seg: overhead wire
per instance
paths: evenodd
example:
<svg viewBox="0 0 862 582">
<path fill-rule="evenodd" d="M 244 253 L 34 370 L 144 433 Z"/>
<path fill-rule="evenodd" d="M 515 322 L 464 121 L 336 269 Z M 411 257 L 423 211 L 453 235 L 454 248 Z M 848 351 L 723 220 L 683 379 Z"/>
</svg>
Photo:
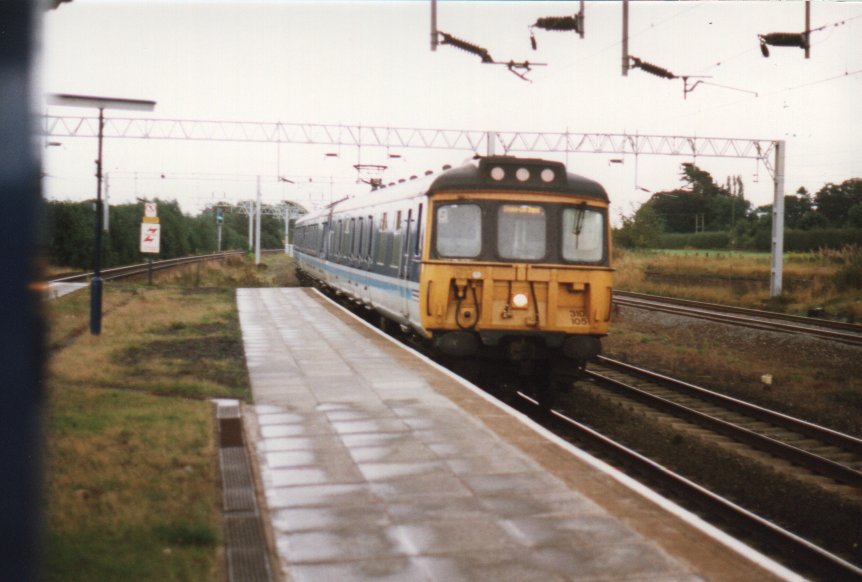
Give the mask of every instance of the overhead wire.
<svg viewBox="0 0 862 582">
<path fill-rule="evenodd" d="M 695 4 L 667 18 L 656 23 L 653 23 L 646 27 L 628 36 L 630 40 L 658 27 L 701 6 L 701 3 L 695 3 Z M 608 45 L 601 49 L 582 58 L 574 60 L 570 64 L 560 66 L 558 70 L 566 70 L 571 68 L 595 57 L 609 50 L 622 44 L 622 40 L 620 40 Z"/>
<path fill-rule="evenodd" d="M 754 94 L 758 97 L 768 97 L 795 90 L 841 79 L 846 78 L 862 73 L 862 69 L 848 71 L 847 59 L 845 59 L 845 69 L 844 73 L 792 86 L 785 87 L 766 92 Z M 816 44 L 820 45 L 830 39 L 836 28 L 862 17 L 862 14 L 846 18 L 828 23 L 812 29 L 810 32 L 817 32 L 831 27 L 832 29 L 827 37 Z M 700 109 L 696 112 L 681 115 L 675 115 L 676 118 L 700 115 L 705 112 L 732 106 L 748 101 L 752 98 L 743 98 L 705 109 Z M 698 70 L 698 72 L 705 72 L 712 68 L 758 50 L 757 45 L 713 64 Z M 703 80 L 703 84 L 725 87 L 725 86 Z"/>
<path fill-rule="evenodd" d="M 797 85 L 774 90 L 769 92 L 757 94 L 760 98 L 774 96 L 782 93 L 839 79 L 845 78 L 862 73 L 862 68 L 857 70 L 846 72 L 842 74 Z M 700 108 L 692 112 L 681 114 L 675 114 L 671 117 L 675 119 L 681 119 L 686 117 L 699 116 L 705 113 L 744 103 L 750 102 L 753 97 L 748 97 L 720 104 L 706 108 Z M 666 117 L 655 121 L 661 122 L 670 118 Z"/>
</svg>

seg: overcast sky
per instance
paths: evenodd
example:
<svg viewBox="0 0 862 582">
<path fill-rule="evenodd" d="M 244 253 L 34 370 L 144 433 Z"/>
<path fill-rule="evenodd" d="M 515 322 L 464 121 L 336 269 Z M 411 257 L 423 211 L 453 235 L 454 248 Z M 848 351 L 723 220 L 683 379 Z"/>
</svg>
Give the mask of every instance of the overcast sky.
<svg viewBox="0 0 862 582">
<path fill-rule="evenodd" d="M 530 84 L 500 66 L 482 65 L 478 57 L 445 45 L 430 51 L 430 2 L 258 2 L 76 0 L 44 15 L 41 74 L 42 91 L 156 100 L 156 111 L 134 115 L 158 118 L 269 121 L 474 130 L 629 133 L 787 140 L 786 193 L 862 176 L 862 2 L 813 2 L 811 28 L 830 26 L 813 34 L 810 60 L 797 48 L 772 48 L 770 59 L 762 58 L 756 35 L 771 32 L 801 32 L 804 28 L 804 2 L 631 2 L 629 53 L 680 75 L 710 75 L 684 100 L 682 79 L 665 80 L 635 69 L 621 76 L 621 2 L 587 2 L 585 39 L 571 32 L 537 31 L 538 51 L 531 51 L 528 26 L 543 16 L 574 14 L 578 2 L 438 2 L 438 29 L 488 49 L 494 59 L 548 63 L 529 72 Z M 177 198 L 189 212 L 208 200 L 236 200 L 254 195 L 256 174 L 263 176 L 265 200 L 320 198 L 355 187 L 356 162 L 387 164 L 386 182 L 463 161 L 470 152 L 310 146 L 114 140 L 105 143 L 105 171 L 110 174 L 110 200 L 123 203 L 141 197 Z M 572 171 L 600 180 L 609 191 L 616 214 L 630 211 L 654 192 L 679 186 L 679 165 L 691 158 L 628 155 L 622 164 L 609 162 L 618 155 L 543 155 L 566 162 Z M 69 138 L 45 150 L 45 193 L 51 199 L 83 199 L 95 196 L 95 139 Z M 753 160 L 697 159 L 721 184 L 728 175 L 742 175 L 748 198 L 756 205 L 772 202 L 772 182 L 766 168 Z M 50 107 L 48 113 L 63 115 L 90 114 L 85 110 Z M 303 184 L 299 187 L 273 181 L 278 172 Z M 122 118 L 131 112 L 107 112 Z"/>
</svg>

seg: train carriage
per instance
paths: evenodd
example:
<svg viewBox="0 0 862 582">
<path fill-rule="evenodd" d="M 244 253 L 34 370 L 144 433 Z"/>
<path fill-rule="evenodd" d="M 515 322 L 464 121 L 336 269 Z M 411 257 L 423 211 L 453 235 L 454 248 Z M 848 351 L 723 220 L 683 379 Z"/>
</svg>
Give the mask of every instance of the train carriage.
<svg viewBox="0 0 862 582">
<path fill-rule="evenodd" d="M 570 381 L 600 350 L 600 338 L 606 335 L 611 314 L 612 276 L 607 193 L 599 183 L 567 172 L 561 162 L 499 156 L 479 158 L 461 167 L 412 179 L 339 201 L 298 221 L 294 244 L 299 276 L 376 310 L 386 322 L 394 322 L 438 353 L 456 362 L 476 364 L 484 374 L 493 373 L 510 383 L 522 380 L 544 404 L 553 400 L 558 385 Z"/>
</svg>

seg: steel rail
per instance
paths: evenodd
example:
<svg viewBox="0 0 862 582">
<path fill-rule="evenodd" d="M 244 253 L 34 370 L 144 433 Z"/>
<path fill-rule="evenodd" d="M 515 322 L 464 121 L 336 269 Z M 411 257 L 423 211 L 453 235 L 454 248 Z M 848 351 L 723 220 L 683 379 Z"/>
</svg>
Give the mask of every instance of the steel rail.
<svg viewBox="0 0 862 582">
<path fill-rule="evenodd" d="M 853 323 L 816 318 L 736 306 L 719 304 L 699 301 L 634 292 L 614 290 L 614 296 L 668 303 L 701 308 L 717 311 L 750 315 L 756 317 L 789 321 L 807 325 L 851 331 L 862 334 L 862 325 Z"/>
<path fill-rule="evenodd" d="M 586 370 L 584 374 L 597 380 L 617 392 L 675 416 L 694 423 L 732 439 L 794 463 L 814 472 L 852 486 L 862 488 L 862 473 L 850 467 L 774 438 L 721 419 L 613 378 L 591 370 Z"/>
<path fill-rule="evenodd" d="M 161 270 L 185 264 L 226 258 L 232 256 L 243 256 L 246 251 L 226 251 L 226 252 L 175 258 L 152 262 L 152 270 Z M 104 279 L 114 279 L 146 273 L 150 267 L 150 263 L 140 263 L 108 269 L 102 269 L 101 274 Z M 88 280 L 94 273 L 86 272 L 62 277 L 50 280 L 49 283 L 64 283 Z M 273 250 L 266 250 L 265 252 L 276 252 Z"/>
<path fill-rule="evenodd" d="M 837 579 L 862 579 L 862 569 L 825 549 L 783 528 L 716 494 L 635 451 L 580 423 L 557 410 L 549 410 L 541 406 L 537 401 L 521 392 L 516 395 L 532 408 L 532 417 L 540 424 L 547 427 L 547 419 L 554 418 L 579 440 L 603 456 L 615 458 L 632 473 L 639 475 L 647 482 L 657 484 L 695 506 L 713 521 L 719 521 L 747 532 L 750 536 L 783 556 L 788 557 L 818 573 Z M 415 349 L 420 346 L 409 344 Z"/>
<path fill-rule="evenodd" d="M 862 326 L 843 322 L 837 322 L 743 308 L 653 296 L 642 296 L 625 292 L 614 291 L 614 302 L 619 305 L 693 317 L 759 329 L 810 335 L 856 345 L 862 344 Z"/>
<path fill-rule="evenodd" d="M 709 401 L 715 404 L 758 419 L 850 451 L 862 455 L 862 439 L 769 409 L 741 400 L 683 381 L 652 371 L 599 355 L 596 360 L 603 365 L 625 371 L 656 382 L 682 393 Z"/>
<path fill-rule="evenodd" d="M 806 565 L 818 574 L 835 579 L 862 579 L 862 569 L 825 549 L 789 531 L 714 493 L 633 450 L 626 447 L 556 410 L 546 411 L 539 406 L 537 402 L 522 393 L 517 393 L 523 400 L 530 403 L 539 415 L 549 415 L 572 432 L 579 441 L 585 442 L 605 455 L 613 457 L 630 470 L 650 482 L 658 484 L 696 506 L 714 519 L 719 519 L 745 531 L 759 542 L 778 549 L 781 554 Z"/>
</svg>

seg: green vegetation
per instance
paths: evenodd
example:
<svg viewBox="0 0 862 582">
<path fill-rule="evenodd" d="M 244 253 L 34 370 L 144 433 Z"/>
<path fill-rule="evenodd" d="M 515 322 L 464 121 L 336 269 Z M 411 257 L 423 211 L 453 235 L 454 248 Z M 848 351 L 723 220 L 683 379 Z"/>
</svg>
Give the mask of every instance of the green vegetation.
<svg viewBox="0 0 862 582">
<path fill-rule="evenodd" d="M 773 310 L 804 315 L 813 309 L 823 309 L 826 316 L 858 322 L 862 320 L 862 253 L 858 247 L 847 247 L 839 250 L 824 250 L 806 253 L 788 253 L 785 258 L 782 297 L 769 297 L 770 259 L 769 254 L 735 251 L 686 249 L 662 251 L 616 249 L 614 260 L 614 285 L 616 289 Z"/>
<path fill-rule="evenodd" d="M 164 259 L 215 252 L 217 248 L 216 212 L 221 209 L 224 213 L 224 223 L 222 233 L 222 250 L 244 250 L 248 248 L 248 217 L 239 211 L 239 206 L 224 205 L 218 209 L 210 208 L 196 216 L 184 215 L 176 201 L 161 201 L 156 199 L 161 228 L 161 252 L 158 258 Z M 92 267 L 93 244 L 95 221 L 92 201 L 79 202 L 51 201 L 46 204 L 47 250 L 51 264 L 72 268 L 87 269 Z M 110 231 L 104 240 L 103 267 L 141 263 L 143 259 L 139 251 L 140 227 L 144 213 L 143 202 L 134 204 L 112 205 L 109 210 Z M 277 216 L 263 215 L 261 221 L 261 248 L 283 248 L 284 220 Z"/>
<path fill-rule="evenodd" d="M 656 193 L 629 217 L 623 216 L 621 226 L 614 230 L 614 244 L 629 249 L 644 248 L 750 250 L 767 252 L 771 249 L 772 205 L 752 209 L 750 202 L 745 199 L 743 181 L 738 177 L 728 178 L 724 187 L 717 185 L 710 174 L 693 164 L 682 164 L 681 179 L 685 186 L 675 190 Z M 840 184 L 826 184 L 813 196 L 802 187 L 793 195 L 785 196 L 785 227 L 784 250 L 791 252 L 802 252 L 862 245 L 862 178 L 852 178 Z"/>
<path fill-rule="evenodd" d="M 178 271 L 156 273 L 154 287 L 109 281 L 105 288 L 105 312 L 101 337 L 88 335 L 88 293 L 74 293 L 45 303 L 52 353 L 47 366 L 45 532 L 44 579 L 54 581 L 149 580 L 206 581 L 224 578 L 223 545 L 224 535 L 219 515 L 221 504 L 211 397 L 233 397 L 248 401 L 250 394 L 233 289 L 226 282 L 258 286 L 290 283 L 293 261 L 284 255 L 265 255 L 265 264 L 258 268 L 247 258 L 187 266 Z"/>
<path fill-rule="evenodd" d="M 51 390 L 48 450 L 49 484 L 45 576 L 46 580 L 214 580 L 220 567 L 215 557 L 221 534 L 216 512 L 218 497 L 215 472 L 211 406 L 207 402 L 159 398 L 146 394 L 73 387 L 54 381 Z"/>
</svg>

